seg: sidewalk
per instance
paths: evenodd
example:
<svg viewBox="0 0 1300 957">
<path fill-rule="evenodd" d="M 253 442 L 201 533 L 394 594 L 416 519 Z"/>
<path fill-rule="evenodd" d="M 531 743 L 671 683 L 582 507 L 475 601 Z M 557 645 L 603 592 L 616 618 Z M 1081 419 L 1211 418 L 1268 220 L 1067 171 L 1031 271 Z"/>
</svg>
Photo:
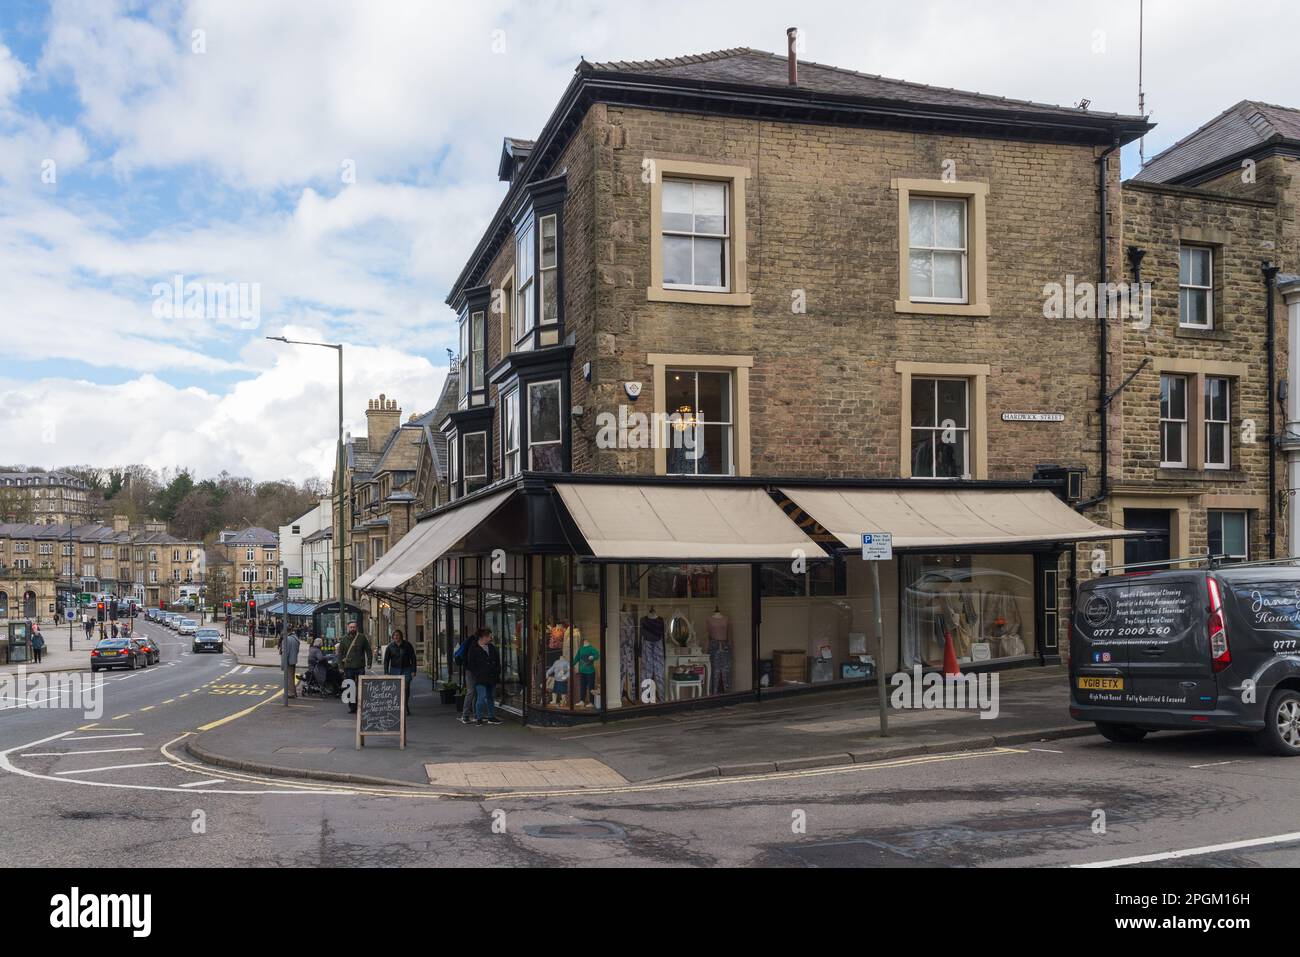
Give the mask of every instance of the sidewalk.
<svg viewBox="0 0 1300 957">
<path fill-rule="evenodd" d="M 187 748 L 198 760 L 243 770 L 353 783 L 435 787 L 438 791 L 468 795 L 514 789 L 606 787 L 862 763 L 915 755 L 977 749 L 1094 733 L 1094 726 L 1070 720 L 1065 668 L 1052 666 L 1000 674 L 1000 715 L 995 719 L 981 719 L 976 711 L 889 711 L 889 737 L 879 737 L 874 690 L 852 689 L 697 711 L 564 728 L 532 728 L 510 721 L 500 726 L 461 725 L 455 708 L 440 704 L 427 677 L 419 678 L 413 690 L 406 751 L 390 739 L 374 739 L 359 751 L 355 749 L 355 719 L 338 699 L 297 699 L 287 709 L 279 699 L 239 719 L 192 738 Z"/>
<path fill-rule="evenodd" d="M 90 651 L 98 641 L 98 632 L 92 640 L 86 640 L 84 629 L 78 621 L 73 627 L 73 650 L 69 652 L 68 624 L 41 624 L 41 631 L 46 643 L 43 659 L 38 666 L 30 656 L 27 662 L 19 664 L 12 663 L 0 665 L 0 673 L 16 673 L 23 668 L 28 673 L 89 670 Z"/>
</svg>

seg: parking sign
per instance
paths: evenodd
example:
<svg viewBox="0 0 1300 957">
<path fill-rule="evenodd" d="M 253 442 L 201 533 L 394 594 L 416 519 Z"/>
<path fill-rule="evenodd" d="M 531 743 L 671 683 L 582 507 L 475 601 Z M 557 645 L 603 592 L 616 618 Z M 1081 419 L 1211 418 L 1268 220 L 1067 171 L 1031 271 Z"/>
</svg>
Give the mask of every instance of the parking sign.
<svg viewBox="0 0 1300 957">
<path fill-rule="evenodd" d="M 862 533 L 862 560 L 867 561 L 887 561 L 892 560 L 892 533 L 878 532 Z"/>
</svg>

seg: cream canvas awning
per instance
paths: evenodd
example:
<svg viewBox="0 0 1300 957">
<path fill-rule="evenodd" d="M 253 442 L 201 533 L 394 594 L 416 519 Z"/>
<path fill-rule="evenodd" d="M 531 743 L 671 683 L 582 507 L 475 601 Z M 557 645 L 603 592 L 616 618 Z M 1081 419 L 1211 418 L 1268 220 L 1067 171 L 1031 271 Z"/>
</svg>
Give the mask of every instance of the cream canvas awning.
<svg viewBox="0 0 1300 957">
<path fill-rule="evenodd" d="M 390 591 L 399 588 L 426 568 L 489 517 L 510 497 L 514 490 L 508 489 L 462 507 L 421 521 L 388 552 L 353 582 L 352 587 L 359 590 Z"/>
<path fill-rule="evenodd" d="M 1134 534 L 1097 525 L 1065 504 L 1053 492 L 1043 489 L 953 489 L 781 488 L 781 492 L 847 547 L 860 548 L 862 532 L 891 532 L 894 548 L 906 549 L 990 546 L 1111 539 Z"/>
<path fill-rule="evenodd" d="M 596 558 L 679 561 L 690 560 L 724 560 L 789 561 L 797 551 L 815 559 L 825 553 L 784 514 L 763 489 L 727 487 L 703 488 L 660 485 L 556 483 L 555 488 Z"/>
</svg>

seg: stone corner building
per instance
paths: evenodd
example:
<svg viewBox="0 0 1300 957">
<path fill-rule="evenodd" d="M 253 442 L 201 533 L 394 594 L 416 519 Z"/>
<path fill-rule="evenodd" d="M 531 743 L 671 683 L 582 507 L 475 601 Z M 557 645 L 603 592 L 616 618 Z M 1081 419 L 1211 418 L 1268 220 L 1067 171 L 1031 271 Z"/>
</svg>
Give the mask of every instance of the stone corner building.
<svg viewBox="0 0 1300 957">
<path fill-rule="evenodd" d="M 1111 485 L 1134 497 L 1153 480 L 1121 454 L 1128 410 L 1149 399 L 1154 374 L 1188 375 L 1191 390 L 1227 370 L 1263 418 L 1261 342 L 1242 343 L 1223 366 L 1181 364 L 1207 340 L 1169 337 L 1168 358 L 1144 366 L 1117 407 L 1112 397 L 1143 347 L 1114 317 L 1045 318 L 1048 291 L 1124 280 L 1127 211 L 1155 193 L 1121 185 L 1118 148 L 1151 128 L 1144 119 L 926 87 L 742 48 L 654 62 L 581 64 L 537 139 L 506 138 L 497 172 L 507 192 L 447 298 L 461 318 L 455 408 L 441 419 L 451 502 L 427 510 L 399 545 L 353 580 L 356 591 L 422 609 L 431 624 L 433 674 L 454 681 L 450 652 L 459 636 L 483 624 L 495 632 L 503 654 L 502 706 L 533 721 L 573 721 L 869 681 L 877 668 L 938 667 L 950 652 L 968 669 L 1054 661 L 1061 656 L 1077 559 L 1123 535 Z M 1221 495 L 1258 495 L 1260 453 L 1243 450 L 1231 476 L 1166 478 L 1189 512 L 1206 481 Z M 861 535 L 891 532 L 894 548 L 875 598 Z M 1141 240 L 1166 251 L 1174 225 L 1152 211 Z M 1267 223 L 1253 205 L 1221 228 L 1246 232 Z M 1245 288 L 1230 308 L 1250 309 Z"/>
</svg>

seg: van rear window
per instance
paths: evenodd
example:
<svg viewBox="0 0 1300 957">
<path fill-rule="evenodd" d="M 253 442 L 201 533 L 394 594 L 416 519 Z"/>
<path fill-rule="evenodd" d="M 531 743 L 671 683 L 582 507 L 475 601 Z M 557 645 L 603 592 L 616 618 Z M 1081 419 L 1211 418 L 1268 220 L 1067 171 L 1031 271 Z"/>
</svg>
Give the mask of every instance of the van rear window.
<svg viewBox="0 0 1300 957">
<path fill-rule="evenodd" d="M 1244 617 L 1256 630 L 1293 632 L 1300 631 L 1300 581 L 1237 582 L 1231 585 L 1230 589 L 1238 614 Z"/>
<path fill-rule="evenodd" d="M 1082 597 L 1077 617 L 1077 624 L 1081 631 L 1096 639 L 1139 640 L 1155 637 L 1170 638 L 1182 635 L 1193 626 L 1192 613 L 1195 606 L 1195 590 L 1193 581 L 1175 582 L 1143 582 L 1094 588 Z"/>
</svg>

